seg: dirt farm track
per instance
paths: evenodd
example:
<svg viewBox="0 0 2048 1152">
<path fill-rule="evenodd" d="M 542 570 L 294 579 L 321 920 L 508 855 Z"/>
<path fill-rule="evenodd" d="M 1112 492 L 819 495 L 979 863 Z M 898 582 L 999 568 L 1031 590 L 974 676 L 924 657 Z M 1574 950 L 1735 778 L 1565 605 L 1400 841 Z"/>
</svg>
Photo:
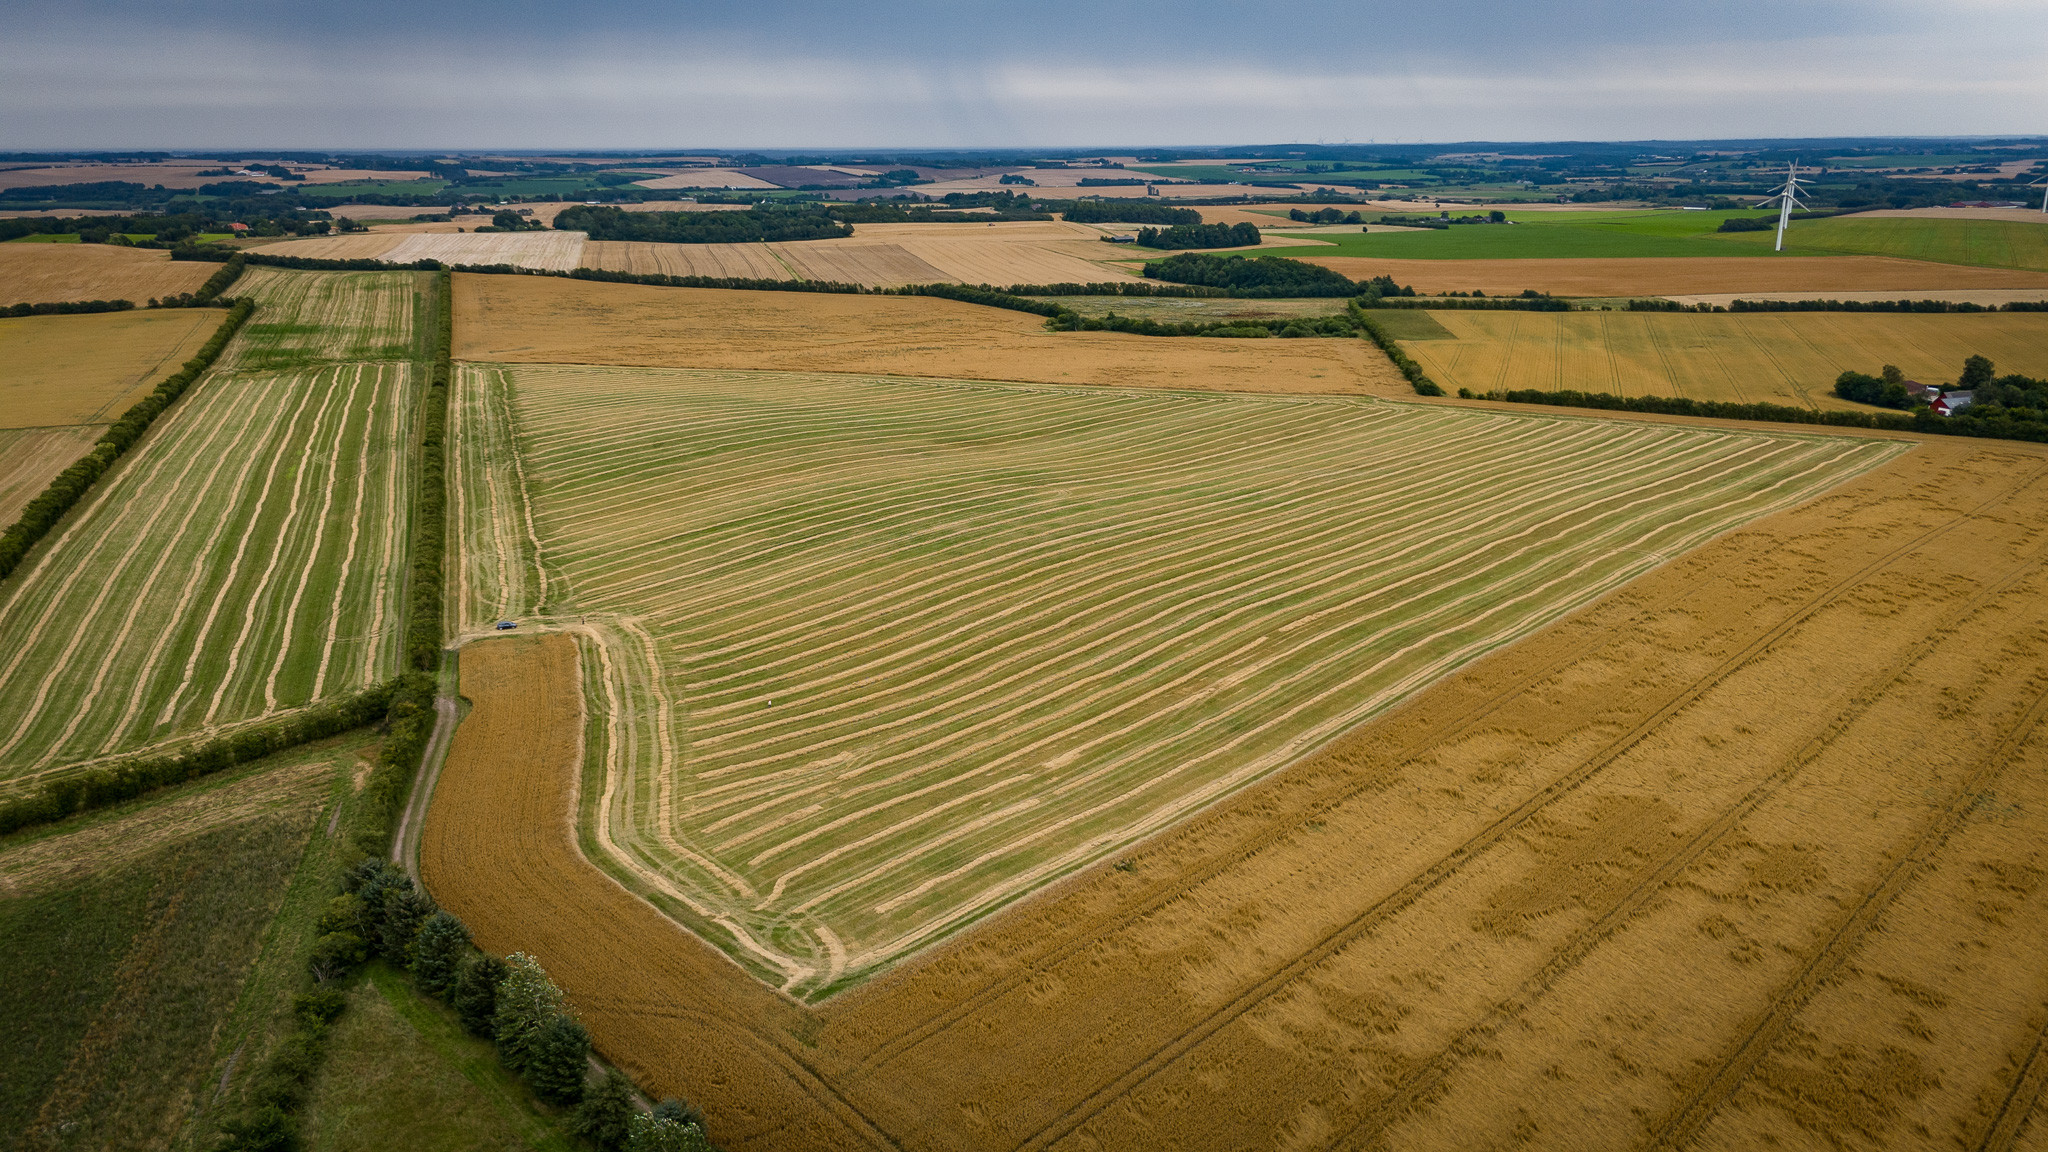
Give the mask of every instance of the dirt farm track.
<svg viewBox="0 0 2048 1152">
<path fill-rule="evenodd" d="M 686 1093 L 708 1112 L 713 1139 L 730 1150 L 919 1149 L 2048 1148 L 2048 771 L 2048 451 L 2008 442 L 1930 441 L 1812 501 L 1719 538 L 1431 688 L 1283 773 L 814 1009 L 782 997 L 632 896 L 583 858 L 573 823 L 584 732 L 576 640 L 564 634 L 479 641 L 462 652 L 463 693 L 473 702 L 439 782 L 420 851 L 426 884 L 491 950 L 532 952 L 559 982 L 604 1053 L 652 1091 Z"/>
</svg>

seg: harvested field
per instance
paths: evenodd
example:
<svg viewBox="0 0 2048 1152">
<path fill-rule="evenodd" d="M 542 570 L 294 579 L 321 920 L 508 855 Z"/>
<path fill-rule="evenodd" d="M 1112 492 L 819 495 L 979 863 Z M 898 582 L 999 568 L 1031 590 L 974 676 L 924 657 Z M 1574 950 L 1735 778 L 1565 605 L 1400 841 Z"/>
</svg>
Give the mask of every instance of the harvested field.
<svg viewBox="0 0 2048 1152">
<path fill-rule="evenodd" d="M 414 341 L 426 330 L 421 315 L 431 274 L 406 271 L 337 273 L 292 271 L 260 267 L 247 270 L 234 287 L 237 295 L 255 299 L 261 307 L 216 365 L 222 369 L 267 370 L 294 368 L 332 361 L 405 360 L 424 354 Z"/>
<path fill-rule="evenodd" d="M 1426 313 L 1445 329 L 1449 339 L 1417 339 L 1404 347 L 1441 386 L 1485 392 L 1523 388 L 1692 397 L 1699 400 L 1776 403 L 1816 409 L 1868 410 L 1832 395 L 1833 380 L 1846 369 L 1874 373 L 1884 364 L 1897 364 L 1909 377 L 1930 383 L 1955 379 L 1968 355 L 1986 354 L 2005 371 L 2048 376 L 2048 313 L 1944 314 L 1825 313 L 1712 314 L 1613 312 L 1550 313 L 1445 311 Z"/>
<path fill-rule="evenodd" d="M 2048 273 L 1942 264 L 1880 256 L 1780 257 L 1697 257 L 1675 258 L 1443 260 L 1296 256 L 1305 261 L 1330 268 L 1356 280 L 1385 274 L 1426 294 L 1479 289 L 1491 294 L 1513 295 L 1530 288 L 1562 296 L 1616 297 L 1735 293 L 1872 291 L 1905 296 L 1936 289 L 2025 290 L 2048 288 Z"/>
<path fill-rule="evenodd" d="M 1718 538 L 1556 625 L 1470 666 L 1292 768 L 879 981 L 811 1010 L 778 999 L 589 866 L 562 814 L 576 802 L 583 727 L 565 642 L 485 643 L 464 654 L 464 692 L 476 703 L 438 793 L 428 836 L 461 836 L 433 857 L 427 882 L 495 950 L 530 949 L 564 987 L 605 1052 L 658 1092 L 687 1092 L 709 1111 L 712 1138 L 732 1150 L 877 1148 L 1404 1147 L 2011 1147 L 2038 1138 L 2048 961 L 2048 771 L 2039 725 L 2048 703 L 2048 599 L 2040 525 L 2048 514 L 2048 455 L 2029 445 L 1933 441 L 1804 505 Z"/>
<path fill-rule="evenodd" d="M 583 249 L 583 267 L 631 273 L 783 280 L 794 278 L 788 267 L 778 260 L 767 244 L 676 244 L 590 240 Z"/>
<path fill-rule="evenodd" d="M 1688 429 L 1329 400 L 1065 390 L 835 376 L 528 367 L 463 370 L 460 444 L 461 633 L 482 634 L 501 616 L 573 623 L 603 649 L 605 675 L 591 685 L 609 725 L 589 816 L 611 869 L 784 989 L 810 1000 L 843 989 L 995 909 L 1233 792 L 1427 683 L 1703 539 L 1874 465 L 1899 449 L 1882 441 Z"/>
<path fill-rule="evenodd" d="M 92 314 L 0 318 L 0 428 L 30 428 L 110 423 L 198 351 L 222 324 L 226 311 L 210 307 Z"/>
<path fill-rule="evenodd" d="M 198 261 L 173 262 L 168 252 L 106 245 L 0 243 L 0 303 L 30 303 L 101 299 L 129 299 L 140 307 L 151 298 L 196 291 L 218 266 Z"/>
<path fill-rule="evenodd" d="M 382 259 L 396 263 L 407 263 L 423 259 L 433 259 L 449 264 L 506 264 L 544 270 L 567 271 L 579 265 L 587 234 L 571 230 L 457 235 L 437 234 L 411 234 L 384 252 Z"/>
<path fill-rule="evenodd" d="M 85 454 L 105 429 L 98 424 L 66 427 L 29 429 L 0 429 L 0 526 L 11 524 L 26 504 L 37 496 L 62 471 Z"/>
<path fill-rule="evenodd" d="M 385 259 L 387 252 L 407 238 L 404 234 L 378 233 L 359 233 L 346 235 L 298 238 L 251 246 L 250 251 L 265 254 L 314 259 Z"/>
<path fill-rule="evenodd" d="M 180 401 L 0 590 L 0 784 L 15 785 L 74 763 L 202 733 L 356 690 L 392 674 L 398 662 L 406 520 L 412 482 L 407 454 L 420 384 L 411 365 L 401 362 L 211 375 Z"/>
<path fill-rule="evenodd" d="M 1093 296 L 1037 297 L 1060 304 L 1084 316 L 1099 317 L 1113 312 L 1121 316 L 1169 322 L 1206 322 L 1229 319 L 1274 319 L 1342 315 L 1347 301 L 1340 298 L 1258 299 Z"/>
<path fill-rule="evenodd" d="M 887 297 L 643 287 L 536 277 L 456 275 L 456 357 L 465 360 L 840 372 L 1199 390 L 1413 396 L 1412 389 L 1378 350 L 1361 339 L 1259 340 L 1142 337 L 1116 333 L 1052 333 L 1036 315 L 927 297 Z"/>
<path fill-rule="evenodd" d="M 943 271 L 911 254 L 903 245 L 876 243 L 833 245 L 830 241 L 769 245 L 775 255 L 802 279 L 862 284 L 873 287 L 892 287 L 907 284 L 940 282 L 952 279 Z"/>
<path fill-rule="evenodd" d="M 778 189 L 779 185 L 730 169 L 692 168 L 675 175 L 655 177 L 636 181 L 637 186 L 655 190 L 704 188 L 721 189 Z"/>
</svg>

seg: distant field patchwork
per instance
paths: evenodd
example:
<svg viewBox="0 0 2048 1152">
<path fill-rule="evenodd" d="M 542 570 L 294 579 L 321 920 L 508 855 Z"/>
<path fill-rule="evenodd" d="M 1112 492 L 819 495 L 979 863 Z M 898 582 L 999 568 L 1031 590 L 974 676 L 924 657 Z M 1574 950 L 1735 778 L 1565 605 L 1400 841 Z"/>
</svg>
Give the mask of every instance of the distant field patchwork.
<svg viewBox="0 0 2048 1152">
<path fill-rule="evenodd" d="M 1236 790 L 1461 665 L 1732 526 L 1803 499 L 1902 450 L 1892 442 L 1445 410 L 1367 401 L 1095 390 L 786 373 L 473 365 L 458 374 L 459 620 L 475 636 L 501 615 L 569 629 L 583 637 L 592 729 L 585 812 L 601 863 L 766 978 L 806 998 L 828 994 L 1012 900 Z"/>
<path fill-rule="evenodd" d="M 1910 378 L 1932 383 L 1955 380 L 1968 355 L 1986 354 L 2004 371 L 2048 374 L 2048 313 L 1950 314 L 1854 313 L 1692 314 L 1615 312 L 1532 313 L 1443 311 L 1397 316 L 1410 330 L 1395 329 L 1407 350 L 1441 386 L 1482 392 L 1524 388 L 1673 396 L 1743 403 L 1766 402 L 1818 409 L 1857 409 L 1832 394 L 1833 381 L 1844 369 L 1875 373 L 1886 363 L 1898 365 Z M 1421 327 L 1432 317 L 1440 331 L 1437 339 Z"/>
</svg>

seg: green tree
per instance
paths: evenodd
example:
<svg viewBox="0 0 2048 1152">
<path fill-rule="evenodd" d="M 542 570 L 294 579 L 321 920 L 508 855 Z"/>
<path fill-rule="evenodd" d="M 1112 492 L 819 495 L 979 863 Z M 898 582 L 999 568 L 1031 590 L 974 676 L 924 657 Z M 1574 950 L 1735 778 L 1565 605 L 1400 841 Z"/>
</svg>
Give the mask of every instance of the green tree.
<svg viewBox="0 0 2048 1152">
<path fill-rule="evenodd" d="M 458 1017 L 473 1034 L 486 1037 L 493 1035 L 498 990 L 509 972 L 509 967 L 503 959 L 486 954 L 473 956 L 463 964 L 457 977 L 450 1001 Z"/>
<path fill-rule="evenodd" d="M 461 962 L 471 946 L 471 938 L 465 926 L 451 913 L 440 911 L 428 918 L 421 926 L 415 938 L 410 966 L 421 989 L 439 999 L 448 1000 L 459 975 Z"/>
<path fill-rule="evenodd" d="M 493 1022 L 493 1034 L 504 1062 L 516 1071 L 526 1072 L 534 1055 L 540 1031 L 549 1020 L 562 1013 L 562 994 L 549 978 L 537 960 L 529 954 L 517 953 L 507 958 L 508 973 L 498 987 Z"/>
<path fill-rule="evenodd" d="M 413 942 L 422 925 L 438 911 L 431 898 L 408 884 L 404 887 L 389 887 L 380 892 L 382 911 L 378 919 L 376 944 L 380 954 L 395 964 L 403 966 L 409 963 Z"/>
<path fill-rule="evenodd" d="M 1967 358 L 1957 385 L 1958 390 L 1974 390 L 1990 383 L 1993 379 L 1994 365 L 1992 361 L 1981 355 L 1974 355 Z"/>
<path fill-rule="evenodd" d="M 1887 364 L 1882 367 L 1880 375 L 1885 384 L 1890 385 L 1896 384 L 1902 387 L 1906 379 L 1901 369 L 1894 365 Z"/>
<path fill-rule="evenodd" d="M 598 1084 L 588 1089 L 567 1122 L 570 1133 L 585 1140 L 602 1152 L 623 1152 L 630 1135 L 630 1124 L 636 1113 L 634 1087 L 629 1079 L 615 1069 L 610 1069 Z"/>
<path fill-rule="evenodd" d="M 634 1117 L 630 1126 L 631 1130 L 626 1146 L 628 1152 L 710 1152 L 711 1146 L 701 1126 L 658 1115 L 643 1114 Z"/>
<path fill-rule="evenodd" d="M 546 1021 L 533 1037 L 527 1061 L 526 1077 L 541 1099 L 560 1105 L 572 1104 L 582 1097 L 591 1044 L 589 1035 L 580 1023 L 567 1014 L 558 1014 Z"/>
</svg>

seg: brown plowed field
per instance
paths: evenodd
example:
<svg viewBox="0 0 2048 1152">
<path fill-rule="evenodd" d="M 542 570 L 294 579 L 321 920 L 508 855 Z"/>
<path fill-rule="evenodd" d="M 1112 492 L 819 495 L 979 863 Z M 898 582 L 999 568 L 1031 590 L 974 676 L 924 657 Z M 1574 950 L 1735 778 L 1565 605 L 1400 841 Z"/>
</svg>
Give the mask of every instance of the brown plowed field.
<svg viewBox="0 0 2048 1152">
<path fill-rule="evenodd" d="M 2039 1142 L 2048 1004 L 2048 746 L 2048 450 L 2007 443 L 1931 442 L 1817 500 L 1717 539 L 1522 643 L 1499 651 L 1252 790 L 813 1011 L 780 999 L 583 862 L 571 826 L 583 733 L 574 649 L 566 638 L 492 640 L 465 650 L 462 688 L 477 707 L 458 734 L 427 828 L 427 883 L 492 948 L 536 953 L 610 1055 L 655 1089 L 700 1100 L 720 1145 L 736 1149 L 1019 1149 L 2005 1147 Z"/>
<path fill-rule="evenodd" d="M 169 252 L 104 245 L 36 243 L 0 243 L 0 304 L 31 303 L 103 299 L 129 299 L 140 307 L 150 298 L 196 291 L 219 266 L 199 261 L 171 262 Z"/>
<path fill-rule="evenodd" d="M 1945 264 L 1875 256 L 1830 257 L 1735 257 L 1454 260 L 1387 259 L 1352 257 L 1297 257 L 1358 280 L 1386 274 L 1425 293 L 1482 290 L 1490 294 L 1515 294 L 1531 288 L 1561 296 L 1588 297 L 1654 296 L 1723 293 L 1878 291 L 1909 295 L 1924 290 L 2018 290 L 2048 288 L 2048 273 Z"/>
<path fill-rule="evenodd" d="M 1412 390 L 1378 349 L 1357 339 L 1154 338 L 1116 333 L 1052 333 L 1038 316 L 928 297 L 860 296 L 794 292 L 662 288 L 537 277 L 458 275 L 455 279 L 457 360 L 779 370 L 1230 391 L 1413 396 Z"/>
</svg>

